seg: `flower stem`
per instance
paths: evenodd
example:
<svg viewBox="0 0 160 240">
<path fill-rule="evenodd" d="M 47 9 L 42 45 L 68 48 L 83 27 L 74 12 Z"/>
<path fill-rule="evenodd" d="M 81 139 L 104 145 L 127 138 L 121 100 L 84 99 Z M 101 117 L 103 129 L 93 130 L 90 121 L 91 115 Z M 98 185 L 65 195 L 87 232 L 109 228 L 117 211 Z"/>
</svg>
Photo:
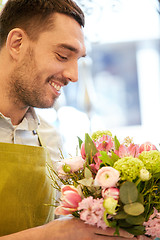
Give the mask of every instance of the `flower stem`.
<svg viewBox="0 0 160 240">
<path fill-rule="evenodd" d="M 140 177 L 135 183 L 136 186 L 138 186 L 138 185 L 141 181 Z"/>
</svg>

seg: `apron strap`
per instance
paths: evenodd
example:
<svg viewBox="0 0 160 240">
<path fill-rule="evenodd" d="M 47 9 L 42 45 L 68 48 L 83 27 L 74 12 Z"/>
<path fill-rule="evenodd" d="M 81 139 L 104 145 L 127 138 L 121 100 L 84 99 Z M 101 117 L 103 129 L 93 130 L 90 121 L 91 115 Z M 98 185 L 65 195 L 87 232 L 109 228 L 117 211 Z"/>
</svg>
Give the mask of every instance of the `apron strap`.
<svg viewBox="0 0 160 240">
<path fill-rule="evenodd" d="M 46 146 L 43 141 L 38 131 L 39 130 L 33 130 L 33 134 L 38 136 L 38 139 L 40 146 L 45 147 L 46 147 Z"/>
</svg>

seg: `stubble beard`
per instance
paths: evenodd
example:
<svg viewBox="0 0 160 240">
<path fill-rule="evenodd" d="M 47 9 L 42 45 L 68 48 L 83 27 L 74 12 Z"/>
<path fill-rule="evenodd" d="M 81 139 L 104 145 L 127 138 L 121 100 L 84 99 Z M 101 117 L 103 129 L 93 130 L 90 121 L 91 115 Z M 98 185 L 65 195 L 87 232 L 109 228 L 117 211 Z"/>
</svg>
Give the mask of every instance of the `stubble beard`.
<svg viewBox="0 0 160 240">
<path fill-rule="evenodd" d="M 55 102 L 57 98 L 55 95 L 52 100 L 49 100 L 43 89 L 44 86 L 40 85 L 41 81 L 40 77 L 37 73 L 37 69 L 34 56 L 34 53 L 32 49 L 28 49 L 27 53 L 23 60 L 22 61 L 14 70 L 10 76 L 10 82 L 8 88 L 10 99 L 12 99 L 13 103 L 17 105 L 17 104 L 20 105 L 25 108 L 26 107 L 48 108 L 49 108 L 53 107 Z M 47 80 L 46 79 L 46 84 L 48 84 Z M 33 79 L 32 81 L 29 79 Z"/>
</svg>

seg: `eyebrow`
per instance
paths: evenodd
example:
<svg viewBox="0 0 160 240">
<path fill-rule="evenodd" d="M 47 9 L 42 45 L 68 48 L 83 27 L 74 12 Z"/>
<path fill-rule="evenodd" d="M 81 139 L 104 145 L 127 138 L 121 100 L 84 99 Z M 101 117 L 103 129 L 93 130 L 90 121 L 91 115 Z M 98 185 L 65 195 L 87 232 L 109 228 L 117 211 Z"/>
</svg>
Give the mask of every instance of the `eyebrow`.
<svg viewBox="0 0 160 240">
<path fill-rule="evenodd" d="M 62 44 L 64 43 L 58 45 L 59 48 L 64 48 L 70 50 L 71 52 L 78 53 L 78 49 L 68 44 Z M 86 57 L 86 54 L 85 54 L 81 57 Z"/>
</svg>

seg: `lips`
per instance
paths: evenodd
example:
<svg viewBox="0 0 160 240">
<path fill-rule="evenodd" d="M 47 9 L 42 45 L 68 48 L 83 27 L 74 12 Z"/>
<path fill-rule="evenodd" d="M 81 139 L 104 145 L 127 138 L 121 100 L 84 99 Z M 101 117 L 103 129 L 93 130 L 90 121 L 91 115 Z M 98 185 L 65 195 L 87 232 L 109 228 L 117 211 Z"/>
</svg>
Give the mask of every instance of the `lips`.
<svg viewBox="0 0 160 240">
<path fill-rule="evenodd" d="M 51 84 L 52 91 L 56 97 L 59 97 L 61 93 L 60 91 L 62 86 L 63 85 L 58 84 L 60 83 L 54 82 L 51 80 L 49 82 L 50 86 Z"/>
<path fill-rule="evenodd" d="M 58 91 L 59 92 L 62 86 L 59 84 L 52 81 L 49 81 L 49 84 L 55 88 L 57 92 Z"/>
<path fill-rule="evenodd" d="M 53 92 L 54 90 L 54 95 L 55 93 L 58 97 L 60 94 L 60 92 L 62 87 L 67 85 L 69 82 L 68 80 L 67 82 L 67 79 L 63 77 L 61 78 L 56 77 L 52 75 L 52 76 L 47 79 L 48 80 L 47 82 L 51 85 Z"/>
</svg>

